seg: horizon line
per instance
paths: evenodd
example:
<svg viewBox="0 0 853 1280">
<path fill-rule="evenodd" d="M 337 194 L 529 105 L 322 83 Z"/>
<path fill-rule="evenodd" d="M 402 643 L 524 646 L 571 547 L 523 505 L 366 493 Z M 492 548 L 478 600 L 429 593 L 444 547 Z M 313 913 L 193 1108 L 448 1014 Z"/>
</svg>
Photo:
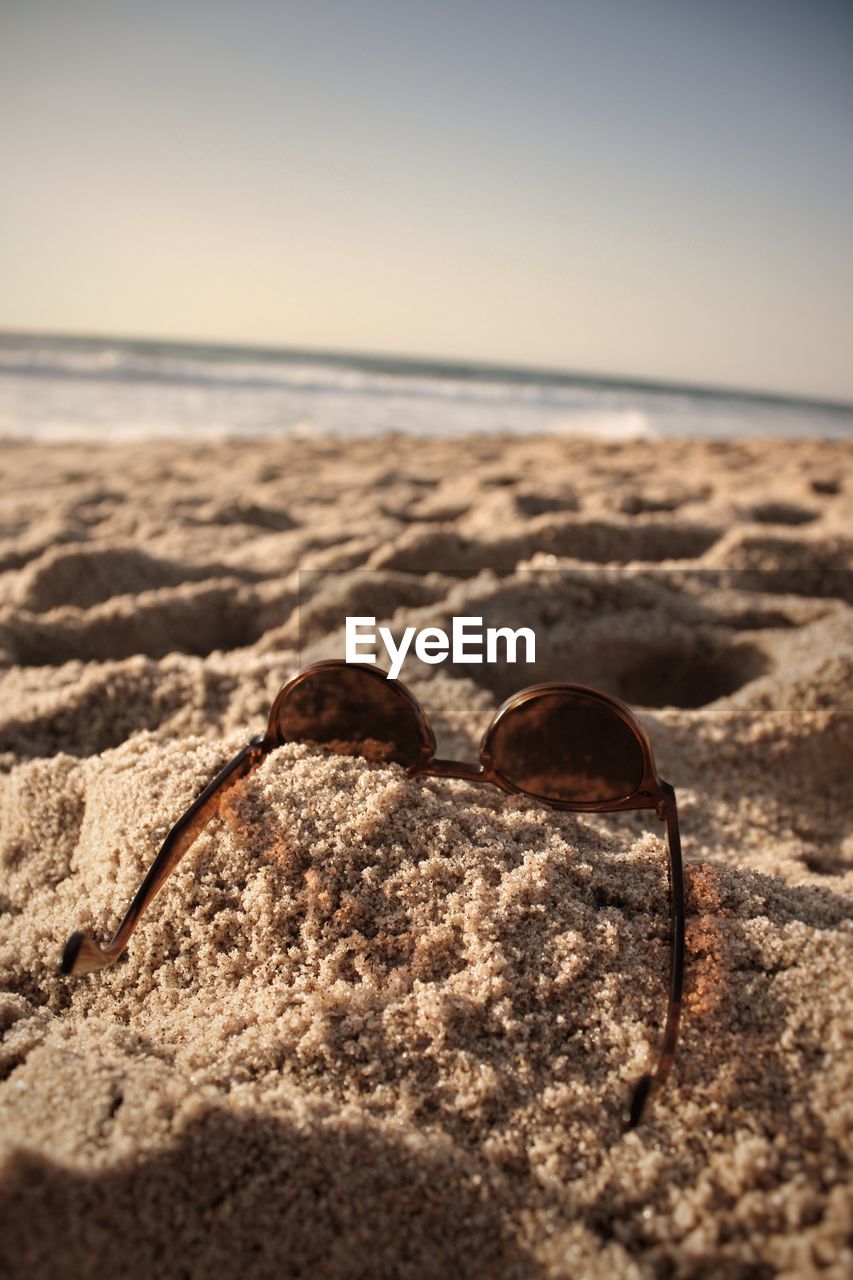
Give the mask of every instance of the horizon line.
<svg viewBox="0 0 853 1280">
<path fill-rule="evenodd" d="M 259 344 L 243 340 L 165 337 L 124 333 L 72 332 L 49 329 L 12 329 L 0 326 L 0 339 L 58 339 L 74 343 L 114 343 L 154 348 L 161 347 L 247 352 L 257 355 L 299 357 L 310 361 L 325 358 L 361 365 L 365 368 L 393 362 L 410 372 L 428 369 L 438 376 L 492 374 L 508 374 L 531 379 L 538 377 L 592 387 L 625 389 L 650 392 L 684 393 L 707 398 L 734 398 L 759 403 L 853 413 L 853 401 L 804 393 L 789 393 L 757 388 L 656 378 L 644 375 L 580 371 L 554 366 L 431 354 L 417 354 L 336 347 L 306 347 L 264 342 Z"/>
</svg>

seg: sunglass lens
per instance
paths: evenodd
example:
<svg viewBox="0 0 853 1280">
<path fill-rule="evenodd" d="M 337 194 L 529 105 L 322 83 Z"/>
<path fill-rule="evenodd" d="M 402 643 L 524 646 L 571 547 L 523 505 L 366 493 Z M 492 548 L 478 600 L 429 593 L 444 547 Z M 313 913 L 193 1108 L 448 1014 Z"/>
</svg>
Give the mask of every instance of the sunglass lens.
<svg viewBox="0 0 853 1280">
<path fill-rule="evenodd" d="M 641 743 L 631 727 L 613 710 L 597 699 L 572 692 L 548 691 L 531 697 L 504 712 L 489 736 L 488 748 L 496 768 L 512 784 L 528 794 L 543 799 L 578 804 L 615 802 L 634 794 L 645 775 L 645 757 Z"/>
<path fill-rule="evenodd" d="M 323 746 L 338 754 L 362 756 L 375 763 L 395 762 L 407 768 L 415 764 L 421 756 L 425 740 L 414 708 L 396 686 L 379 673 L 374 674 L 356 667 L 334 666 L 308 671 L 283 699 L 277 710 L 276 726 L 278 742 L 303 742 Z"/>
</svg>

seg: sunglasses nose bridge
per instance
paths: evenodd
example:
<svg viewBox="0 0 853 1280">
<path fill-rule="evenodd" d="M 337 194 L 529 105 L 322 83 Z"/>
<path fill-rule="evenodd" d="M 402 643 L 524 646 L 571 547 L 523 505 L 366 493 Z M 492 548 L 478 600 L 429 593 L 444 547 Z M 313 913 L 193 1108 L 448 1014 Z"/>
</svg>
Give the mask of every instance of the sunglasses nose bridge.
<svg viewBox="0 0 853 1280">
<path fill-rule="evenodd" d="M 450 777 L 463 780 L 481 782 L 489 775 L 490 771 L 479 763 L 471 763 L 439 758 L 432 758 L 429 763 L 429 772 L 435 776 Z"/>
</svg>

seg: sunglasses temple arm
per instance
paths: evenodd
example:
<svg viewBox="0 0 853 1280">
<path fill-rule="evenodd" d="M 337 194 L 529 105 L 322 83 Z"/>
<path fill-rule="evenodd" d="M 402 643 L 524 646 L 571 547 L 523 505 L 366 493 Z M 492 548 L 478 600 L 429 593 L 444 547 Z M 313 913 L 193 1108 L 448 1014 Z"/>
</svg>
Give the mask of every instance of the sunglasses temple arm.
<svg viewBox="0 0 853 1280">
<path fill-rule="evenodd" d="M 685 910 L 682 857 L 675 792 L 670 784 L 661 780 L 661 798 L 659 813 L 665 819 L 669 870 L 671 909 L 671 969 L 668 1008 L 662 1041 L 654 1071 L 643 1075 L 635 1087 L 630 1107 L 627 1128 L 632 1129 L 639 1123 L 649 1096 L 663 1085 L 672 1068 L 678 1035 L 681 1009 L 685 955 Z"/>
<path fill-rule="evenodd" d="M 88 934 L 74 932 L 66 943 L 60 963 L 60 971 L 64 974 L 78 975 L 110 967 L 121 956 L 145 909 L 206 825 L 218 813 L 222 797 L 233 785 L 246 776 L 262 761 L 270 748 L 265 739 L 261 737 L 253 740 L 225 765 L 171 829 L 134 898 L 124 918 L 109 943 L 102 949 Z"/>
</svg>

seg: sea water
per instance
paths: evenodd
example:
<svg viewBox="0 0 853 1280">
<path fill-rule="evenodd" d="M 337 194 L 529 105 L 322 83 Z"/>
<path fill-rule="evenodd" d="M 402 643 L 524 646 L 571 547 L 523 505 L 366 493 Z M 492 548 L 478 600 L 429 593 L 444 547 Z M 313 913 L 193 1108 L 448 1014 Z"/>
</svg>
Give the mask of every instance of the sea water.
<svg viewBox="0 0 853 1280">
<path fill-rule="evenodd" d="M 717 437 L 756 436 L 835 438 L 853 436 L 853 406 L 800 399 L 519 368 L 321 352 L 193 344 L 0 334 L 0 439 L 117 441 L 153 438 L 209 438 L 330 435 L 367 438 L 389 432 L 452 438 L 466 433 L 577 434 L 608 440 L 685 436 Z"/>
</svg>

